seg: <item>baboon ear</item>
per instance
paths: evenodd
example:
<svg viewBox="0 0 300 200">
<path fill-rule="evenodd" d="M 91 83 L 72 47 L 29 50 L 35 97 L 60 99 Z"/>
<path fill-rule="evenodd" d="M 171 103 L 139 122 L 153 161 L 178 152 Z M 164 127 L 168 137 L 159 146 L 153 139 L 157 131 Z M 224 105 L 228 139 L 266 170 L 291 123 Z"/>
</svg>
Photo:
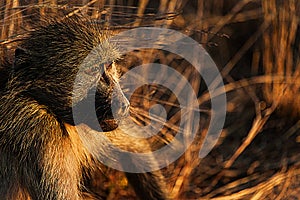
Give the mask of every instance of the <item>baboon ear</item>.
<svg viewBox="0 0 300 200">
<path fill-rule="evenodd" d="M 25 50 L 20 48 L 17 48 L 15 51 L 15 57 L 17 57 L 23 53 L 25 53 Z"/>
<path fill-rule="evenodd" d="M 15 71 L 21 67 L 22 66 L 26 65 L 25 59 L 24 59 L 26 54 L 27 54 L 25 50 L 20 48 L 17 48 L 15 51 L 14 61 L 13 66 L 13 70 Z"/>
</svg>

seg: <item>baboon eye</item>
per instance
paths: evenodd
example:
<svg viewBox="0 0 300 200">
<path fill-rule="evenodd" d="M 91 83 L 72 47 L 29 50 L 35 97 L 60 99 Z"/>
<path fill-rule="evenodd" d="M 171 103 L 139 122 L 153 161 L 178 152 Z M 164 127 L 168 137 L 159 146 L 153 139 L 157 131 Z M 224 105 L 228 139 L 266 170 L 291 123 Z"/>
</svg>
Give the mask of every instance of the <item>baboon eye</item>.
<svg viewBox="0 0 300 200">
<path fill-rule="evenodd" d="M 90 67 L 92 68 L 88 68 L 86 71 L 87 74 L 91 75 L 95 75 L 96 72 L 100 70 L 99 69 L 95 67 Z"/>
</svg>

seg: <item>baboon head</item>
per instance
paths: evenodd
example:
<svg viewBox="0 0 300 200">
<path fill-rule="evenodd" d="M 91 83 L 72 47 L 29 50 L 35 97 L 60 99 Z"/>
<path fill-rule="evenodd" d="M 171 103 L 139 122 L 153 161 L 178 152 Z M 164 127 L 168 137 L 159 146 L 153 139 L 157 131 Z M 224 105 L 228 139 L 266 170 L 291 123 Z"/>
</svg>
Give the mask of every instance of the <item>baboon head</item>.
<svg viewBox="0 0 300 200">
<path fill-rule="evenodd" d="M 14 72 L 10 87 L 22 87 L 24 93 L 36 100 L 41 104 L 46 105 L 61 121 L 75 125 L 74 124 L 72 108 L 80 106 L 90 102 L 94 102 L 98 120 L 101 124 L 113 121 L 113 115 L 111 109 L 111 102 L 114 97 L 114 106 L 119 108 L 118 113 L 127 112 L 129 104 L 122 92 L 118 80 L 118 74 L 114 62 L 121 57 L 116 46 L 108 41 L 110 32 L 104 29 L 98 24 L 83 20 L 77 17 L 60 21 L 53 21 L 41 26 L 30 33 L 24 41 L 19 46 L 15 53 Z M 80 113 L 80 119 L 84 123 L 91 122 L 89 113 Z M 117 127 L 113 125 L 108 130 Z M 96 99 L 89 99 L 94 96 Z M 112 96 L 113 89 L 115 95 Z"/>
</svg>

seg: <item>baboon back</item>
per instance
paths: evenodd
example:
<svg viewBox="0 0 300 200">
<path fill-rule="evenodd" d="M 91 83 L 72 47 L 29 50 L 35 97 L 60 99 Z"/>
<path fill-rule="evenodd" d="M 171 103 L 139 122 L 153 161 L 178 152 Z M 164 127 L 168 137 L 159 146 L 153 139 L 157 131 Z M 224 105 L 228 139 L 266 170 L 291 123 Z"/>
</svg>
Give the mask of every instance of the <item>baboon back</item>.
<svg viewBox="0 0 300 200">
<path fill-rule="evenodd" d="M 49 112 L 46 107 L 39 104 L 36 101 L 17 93 L 1 97 L 1 102 L 0 119 L 1 123 L 0 127 L 1 131 L 0 140 L 1 162 L 1 169 L 0 173 L 1 183 L 0 191 L 1 197 L 6 197 L 6 199 L 16 199 L 21 195 L 17 193 L 26 191 L 32 199 L 79 199 L 79 189 L 78 182 L 80 182 L 80 169 L 87 160 L 86 156 L 75 140 L 74 136 L 69 136 L 59 121 L 53 117 L 52 113 Z"/>
</svg>

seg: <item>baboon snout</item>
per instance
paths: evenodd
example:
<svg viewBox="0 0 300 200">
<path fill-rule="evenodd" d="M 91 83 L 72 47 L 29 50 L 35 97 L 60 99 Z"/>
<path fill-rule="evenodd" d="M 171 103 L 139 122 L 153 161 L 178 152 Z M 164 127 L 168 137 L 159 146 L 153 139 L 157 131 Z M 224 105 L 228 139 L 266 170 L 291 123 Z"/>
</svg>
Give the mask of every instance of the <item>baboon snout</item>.
<svg viewBox="0 0 300 200">
<path fill-rule="evenodd" d="M 114 117 L 116 120 L 120 120 L 125 118 L 129 116 L 129 112 L 130 104 L 128 100 L 121 89 L 120 85 L 117 83 L 116 83 L 114 88 L 114 92 L 112 96 L 112 105 L 111 105 L 114 116 Z"/>
</svg>

